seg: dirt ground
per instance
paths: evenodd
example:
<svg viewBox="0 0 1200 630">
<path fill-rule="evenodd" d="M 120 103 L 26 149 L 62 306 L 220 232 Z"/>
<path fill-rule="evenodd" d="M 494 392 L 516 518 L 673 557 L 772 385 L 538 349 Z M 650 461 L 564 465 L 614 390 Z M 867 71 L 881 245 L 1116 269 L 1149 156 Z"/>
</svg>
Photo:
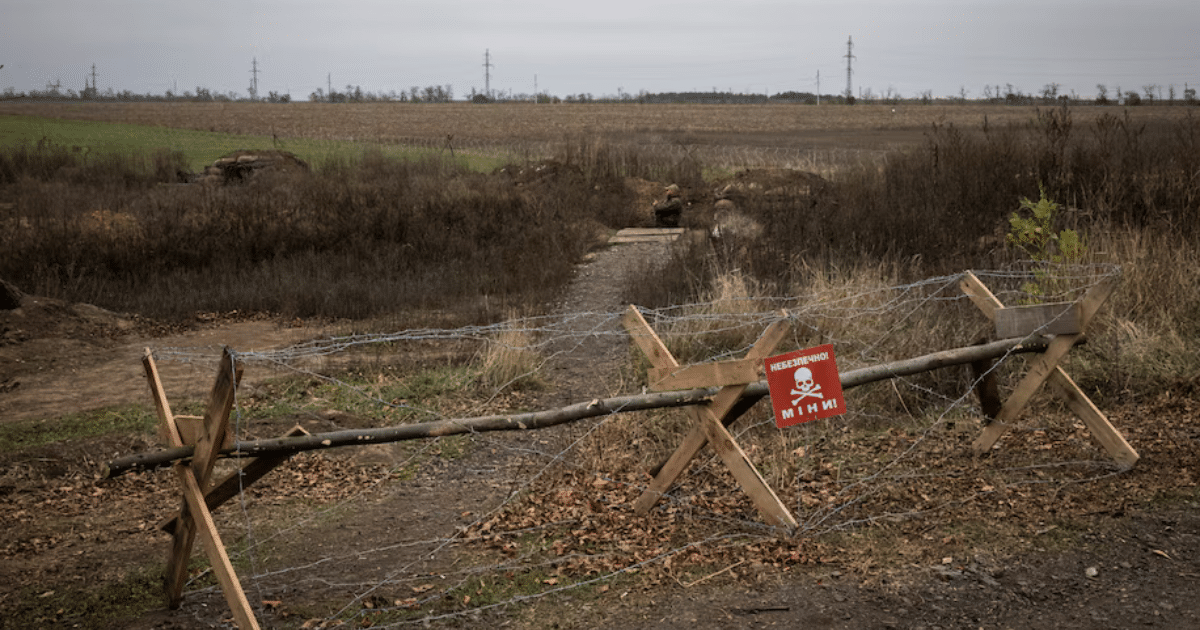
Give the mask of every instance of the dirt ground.
<svg viewBox="0 0 1200 630">
<path fill-rule="evenodd" d="M 814 542 L 788 539 L 710 556 L 686 575 L 655 565 L 635 576 L 426 623 L 451 627 L 640 628 L 810 627 L 815 628 L 1200 628 L 1200 494 L 1197 489 L 1200 389 L 1193 385 L 1106 411 L 1143 457 L 1135 468 L 1093 483 L 1047 485 L 1009 495 L 1005 513 L 976 506 Z M 319 628 L 319 603 L 364 607 L 420 600 L 422 593 L 456 586 L 447 574 L 456 556 L 440 553 L 453 531 L 479 531 L 480 518 L 518 491 L 545 463 L 524 453 L 553 451 L 589 428 L 583 423 L 543 433 L 485 434 L 454 442 L 409 443 L 299 455 L 218 513 L 218 527 L 233 540 L 248 536 L 263 550 L 250 568 L 261 576 L 246 587 L 265 627 Z M 157 525 L 178 510 L 179 496 L 169 470 L 101 479 L 102 464 L 114 457 L 158 447 L 150 434 L 116 434 L 21 448 L 0 454 L 0 627 L 63 628 L 195 629 L 233 627 L 219 590 L 194 586 L 178 611 L 147 604 L 130 610 L 124 600 L 151 601 L 171 539 Z M 150 406 L 140 361 L 144 347 L 212 348 L 212 361 L 160 365 L 171 400 L 199 399 L 209 386 L 220 345 L 242 350 L 279 347 L 324 334 L 324 329 L 261 318 L 207 315 L 189 329 L 167 329 L 84 305 L 68 305 L 27 295 L 20 308 L 0 313 L 0 432 L 18 422 L 51 421 L 65 414 L 129 403 Z M 662 263 L 668 246 L 652 243 L 600 249 L 581 268 L 559 311 L 594 314 L 577 322 L 581 330 L 616 330 L 622 287 L 639 268 Z M 564 353 L 552 367 L 552 391 L 493 402 L 515 408 L 550 408 L 622 390 L 620 363 L 629 357 L 615 336 L 599 335 Z M 621 495 L 597 487 L 582 504 L 598 518 L 626 519 Z M 298 419 L 312 432 L 364 426 L 363 419 L 334 411 Z M 970 483 L 989 462 L 963 458 L 942 484 Z M 272 418 L 254 427 L 255 437 L 279 435 L 298 418 Z M 273 373 L 251 371 L 241 389 L 253 395 Z M 385 579 L 399 591 L 371 591 Z M 361 616 L 355 624 L 367 628 L 372 617 Z M 636 536 L 654 537 L 654 524 Z M 414 469 L 396 462 L 420 461 Z"/>
</svg>

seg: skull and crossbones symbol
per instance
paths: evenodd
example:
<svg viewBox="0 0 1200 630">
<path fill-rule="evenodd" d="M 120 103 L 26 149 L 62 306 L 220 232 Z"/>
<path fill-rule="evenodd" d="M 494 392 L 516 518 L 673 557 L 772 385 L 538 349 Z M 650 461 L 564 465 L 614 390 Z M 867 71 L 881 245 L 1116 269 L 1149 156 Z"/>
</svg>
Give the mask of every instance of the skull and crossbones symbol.
<svg viewBox="0 0 1200 630">
<path fill-rule="evenodd" d="M 812 371 L 806 367 L 800 367 L 795 371 L 794 376 L 796 388 L 792 389 L 791 394 L 798 396 L 791 401 L 793 407 L 798 406 L 803 399 L 810 397 L 824 400 L 824 396 L 820 391 L 821 385 L 814 382 Z"/>
</svg>

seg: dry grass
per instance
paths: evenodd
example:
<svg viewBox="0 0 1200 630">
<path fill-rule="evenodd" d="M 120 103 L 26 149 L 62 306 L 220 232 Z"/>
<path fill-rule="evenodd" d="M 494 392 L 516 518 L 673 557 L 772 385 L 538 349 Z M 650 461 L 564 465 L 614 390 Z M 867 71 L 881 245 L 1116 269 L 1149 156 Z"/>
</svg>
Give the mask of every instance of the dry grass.
<svg viewBox="0 0 1200 630">
<path fill-rule="evenodd" d="M 511 311 L 508 318 L 509 324 L 504 327 L 502 331 L 486 341 L 486 345 L 477 355 L 474 361 L 481 385 L 490 390 L 497 391 L 507 390 L 536 389 L 545 385 L 544 378 L 539 370 L 546 360 L 538 350 L 531 332 L 522 328 L 521 318 Z"/>
</svg>

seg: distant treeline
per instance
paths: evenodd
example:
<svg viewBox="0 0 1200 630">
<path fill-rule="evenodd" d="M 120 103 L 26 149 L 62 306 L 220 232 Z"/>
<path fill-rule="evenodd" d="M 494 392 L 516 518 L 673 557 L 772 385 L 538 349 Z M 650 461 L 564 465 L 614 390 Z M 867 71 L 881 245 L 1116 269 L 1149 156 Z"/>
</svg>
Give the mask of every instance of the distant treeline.
<svg viewBox="0 0 1200 630">
<path fill-rule="evenodd" d="M 790 91 L 773 94 L 724 91 L 701 91 L 652 93 L 644 90 L 636 94 L 619 91 L 617 95 L 570 94 L 560 97 L 544 91 L 534 94 L 497 91 L 482 93 L 472 88 L 464 100 L 475 103 L 526 102 L 549 103 L 712 104 L 887 104 L 925 104 L 1090 105 L 1198 105 L 1196 88 L 1186 85 L 1179 93 L 1174 86 L 1147 85 L 1138 90 L 1123 91 L 1118 85 L 1112 92 L 1103 84 L 1097 84 L 1097 97 L 1087 97 L 1060 93 L 1058 84 L 1050 83 L 1036 93 L 1025 93 L 1011 85 L 986 85 L 980 98 L 968 98 L 969 92 L 964 88 L 956 95 L 937 97 L 928 89 L 913 97 L 902 97 L 893 87 L 878 95 L 869 88 L 861 89 L 857 96 Z M 294 100 L 291 95 L 271 91 L 264 95 L 231 92 L 223 93 L 203 87 L 177 93 L 169 89 L 163 94 L 138 94 L 128 90 L 118 92 L 110 88 L 102 92 L 90 87 L 77 92 L 52 83 L 44 90 L 21 92 L 9 87 L 0 96 L 0 100 L 28 99 L 33 100 L 121 102 L 179 101 L 196 102 L 255 102 L 288 103 Z M 448 84 L 378 92 L 364 91 L 360 86 L 348 85 L 343 88 L 318 89 L 308 95 L 307 101 L 329 103 L 393 102 L 402 103 L 446 103 L 455 101 L 453 87 Z"/>
</svg>

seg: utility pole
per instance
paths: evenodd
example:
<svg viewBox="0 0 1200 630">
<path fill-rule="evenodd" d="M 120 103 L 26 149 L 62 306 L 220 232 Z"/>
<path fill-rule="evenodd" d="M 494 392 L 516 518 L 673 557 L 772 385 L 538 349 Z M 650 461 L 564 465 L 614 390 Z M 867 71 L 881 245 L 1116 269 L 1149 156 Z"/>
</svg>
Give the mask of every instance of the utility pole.
<svg viewBox="0 0 1200 630">
<path fill-rule="evenodd" d="M 96 96 L 98 93 L 96 73 L 96 68 L 95 64 L 92 64 L 91 73 L 91 95 Z"/>
<path fill-rule="evenodd" d="M 485 62 L 483 65 L 485 68 L 485 95 L 491 100 L 490 79 L 490 68 L 494 66 L 490 62 L 490 50 L 485 48 Z"/>
<path fill-rule="evenodd" d="M 849 103 L 853 96 L 851 81 L 852 71 L 852 61 L 855 57 L 852 53 L 853 46 L 852 37 L 848 38 L 848 51 L 845 56 L 847 59 L 847 74 L 846 95 L 847 103 Z"/>
<path fill-rule="evenodd" d="M 816 76 L 816 82 L 817 92 L 816 103 L 819 107 L 820 103 L 820 98 L 821 94 L 820 87 L 820 73 L 818 69 Z"/>
<path fill-rule="evenodd" d="M 332 101 L 332 90 L 331 77 L 331 73 L 327 73 L 327 97 L 331 103 Z"/>
<path fill-rule="evenodd" d="M 257 101 L 258 86 L 257 75 L 258 73 L 256 57 L 254 57 L 252 61 L 252 82 L 249 89 L 251 101 Z"/>
</svg>

